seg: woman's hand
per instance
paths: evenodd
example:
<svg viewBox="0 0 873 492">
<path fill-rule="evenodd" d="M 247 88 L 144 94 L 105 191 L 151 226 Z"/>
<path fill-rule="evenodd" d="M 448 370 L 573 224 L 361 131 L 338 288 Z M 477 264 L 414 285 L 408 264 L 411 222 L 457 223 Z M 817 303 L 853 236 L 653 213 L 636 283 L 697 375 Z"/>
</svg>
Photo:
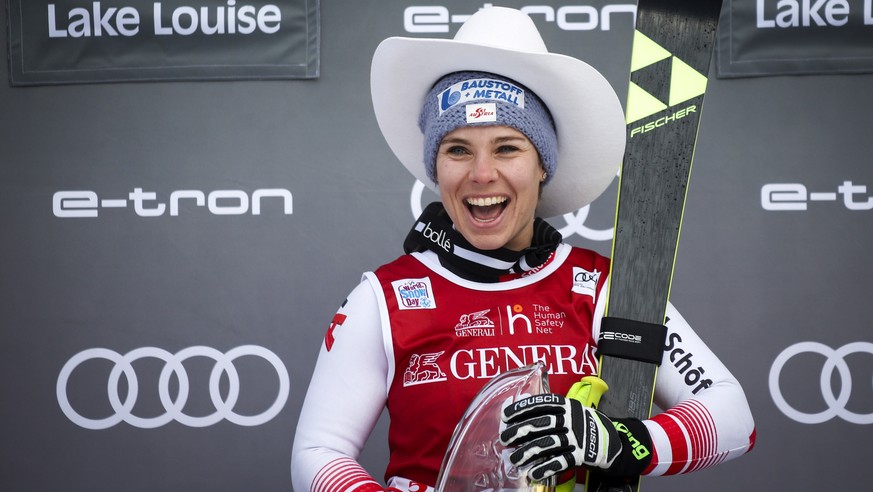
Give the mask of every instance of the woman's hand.
<svg viewBox="0 0 873 492">
<path fill-rule="evenodd" d="M 510 455 L 510 461 L 517 466 L 534 465 L 526 472 L 532 480 L 542 480 L 572 468 L 583 466 L 605 470 L 610 474 L 626 476 L 638 475 L 650 461 L 650 437 L 640 421 L 630 419 L 613 422 L 610 418 L 594 409 L 583 406 L 579 401 L 554 394 L 545 394 L 529 397 L 505 407 L 502 417 L 507 426 L 500 436 L 501 444 L 518 448 Z"/>
</svg>

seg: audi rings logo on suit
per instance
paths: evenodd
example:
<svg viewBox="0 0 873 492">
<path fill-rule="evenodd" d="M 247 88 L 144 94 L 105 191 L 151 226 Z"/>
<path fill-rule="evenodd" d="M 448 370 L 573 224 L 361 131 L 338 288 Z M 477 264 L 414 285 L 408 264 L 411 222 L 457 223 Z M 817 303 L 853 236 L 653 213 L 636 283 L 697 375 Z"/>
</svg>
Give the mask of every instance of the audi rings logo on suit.
<svg viewBox="0 0 873 492">
<path fill-rule="evenodd" d="M 189 427 L 206 427 L 224 420 L 240 426 L 259 426 L 279 415 L 290 394 L 290 381 L 288 371 L 279 357 L 268 349 L 255 345 L 242 345 L 224 352 L 205 346 L 194 346 L 182 349 L 174 354 L 157 347 L 141 347 L 122 354 L 106 348 L 92 348 L 79 352 L 69 359 L 62 368 L 57 379 L 56 392 L 59 406 L 66 417 L 80 427 L 95 430 L 106 429 L 123 422 L 135 427 L 146 429 L 156 428 L 173 421 Z M 109 416 L 86 416 L 84 409 L 74 408 L 75 397 L 71 398 L 71 377 L 81 365 L 100 359 L 113 363 L 105 381 L 108 399 L 112 412 Z M 240 375 L 234 362 L 241 358 L 261 358 L 276 374 L 277 386 L 268 390 L 276 397 L 271 401 L 254 403 L 265 410 L 253 415 L 243 414 L 235 410 L 240 394 Z M 154 416 L 140 416 L 133 413 L 140 393 L 140 383 L 133 362 L 141 359 L 156 359 L 164 363 L 157 381 L 158 395 L 164 412 Z M 214 411 L 205 415 L 190 415 L 185 411 L 192 384 L 183 362 L 193 358 L 204 358 L 214 361 L 206 388 L 194 388 L 198 391 L 207 390 Z M 273 378 L 266 378 L 264 384 L 273 386 Z M 123 375 L 126 383 L 126 393 L 120 383 Z M 222 381 L 226 381 L 226 391 L 222 391 Z"/>
</svg>

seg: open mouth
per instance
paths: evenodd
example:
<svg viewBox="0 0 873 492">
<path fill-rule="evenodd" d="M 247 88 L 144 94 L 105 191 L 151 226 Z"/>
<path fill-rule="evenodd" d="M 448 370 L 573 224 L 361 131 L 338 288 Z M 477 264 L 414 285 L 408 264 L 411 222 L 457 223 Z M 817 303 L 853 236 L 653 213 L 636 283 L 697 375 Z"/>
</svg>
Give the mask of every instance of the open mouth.
<svg viewBox="0 0 873 492">
<path fill-rule="evenodd" d="M 466 203 L 467 207 L 472 217 L 479 222 L 490 222 L 496 220 L 507 206 L 509 202 L 508 198 L 504 196 L 495 196 L 493 197 L 485 197 L 467 198 Z"/>
</svg>

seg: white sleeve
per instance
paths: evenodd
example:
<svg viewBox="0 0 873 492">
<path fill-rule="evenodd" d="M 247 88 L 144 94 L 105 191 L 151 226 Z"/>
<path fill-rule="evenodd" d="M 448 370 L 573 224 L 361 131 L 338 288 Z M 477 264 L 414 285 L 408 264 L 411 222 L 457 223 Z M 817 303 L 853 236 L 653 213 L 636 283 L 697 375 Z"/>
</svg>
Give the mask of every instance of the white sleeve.
<svg viewBox="0 0 873 492">
<path fill-rule="evenodd" d="M 708 467 L 737 457 L 749 451 L 755 444 L 755 424 L 744 392 L 739 382 L 694 331 L 672 304 L 668 303 L 666 315 L 668 332 L 662 362 L 658 370 L 654 399 L 655 405 L 664 411 L 644 421 L 653 441 L 653 459 L 645 474 L 650 475 L 668 475 L 686 473 Z M 593 336 L 598 340 L 608 292 L 609 280 L 597 300 L 593 323 Z"/>
<path fill-rule="evenodd" d="M 718 358 L 706 345 L 672 305 L 667 305 L 668 331 L 663 360 L 659 369 L 655 389 L 655 404 L 665 411 L 644 422 L 653 439 L 654 457 L 647 474 L 658 475 L 685 473 L 708 467 L 738 457 L 752 448 L 755 440 L 755 426 L 743 389 L 737 380 Z"/>
<path fill-rule="evenodd" d="M 386 403 L 389 365 L 383 341 L 379 303 L 371 283 L 365 280 L 354 289 L 333 319 L 320 351 L 301 412 L 294 440 L 291 463 L 293 489 L 300 492 L 325 490 L 341 483 L 350 490 L 375 490 L 377 484 L 360 466 L 356 461 Z M 357 482 L 349 483 L 349 476 L 356 477 Z"/>
</svg>

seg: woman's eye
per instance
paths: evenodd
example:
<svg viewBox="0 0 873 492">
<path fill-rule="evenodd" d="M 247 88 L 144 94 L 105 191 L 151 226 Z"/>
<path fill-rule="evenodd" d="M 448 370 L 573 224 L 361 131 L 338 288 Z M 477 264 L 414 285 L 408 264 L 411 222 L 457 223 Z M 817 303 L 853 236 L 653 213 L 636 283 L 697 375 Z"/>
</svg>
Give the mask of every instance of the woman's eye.
<svg viewBox="0 0 873 492">
<path fill-rule="evenodd" d="M 451 146 L 447 148 L 446 147 L 445 152 L 446 154 L 458 156 L 467 154 L 467 149 L 461 146 Z"/>
<path fill-rule="evenodd" d="M 501 154 L 505 154 L 514 152 L 518 150 L 519 149 L 515 146 L 511 145 L 502 145 L 497 148 L 497 153 Z"/>
</svg>

